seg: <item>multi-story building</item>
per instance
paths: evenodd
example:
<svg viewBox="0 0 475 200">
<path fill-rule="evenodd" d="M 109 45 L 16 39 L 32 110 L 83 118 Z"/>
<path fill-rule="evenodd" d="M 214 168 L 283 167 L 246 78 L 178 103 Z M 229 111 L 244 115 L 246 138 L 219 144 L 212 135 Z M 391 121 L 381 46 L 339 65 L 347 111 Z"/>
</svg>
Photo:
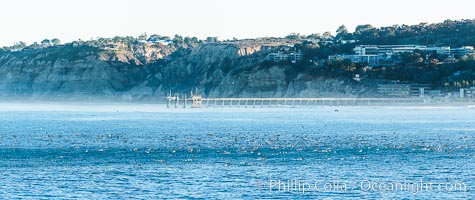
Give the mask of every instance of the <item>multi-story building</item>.
<svg viewBox="0 0 475 200">
<path fill-rule="evenodd" d="M 452 57 L 460 57 L 466 55 L 474 54 L 475 52 L 474 48 L 470 46 L 460 47 L 461 48 L 439 47 L 430 47 L 419 45 L 359 45 L 352 50 L 356 53 L 353 55 L 335 55 L 329 56 L 329 60 L 346 59 L 352 60 L 354 62 L 360 63 L 365 62 L 372 66 L 381 64 L 383 60 L 389 61 L 393 61 L 395 60 L 394 56 L 404 53 L 412 53 L 416 51 L 431 52 L 437 52 L 437 54 Z"/>
<path fill-rule="evenodd" d="M 475 87 L 472 87 L 468 88 L 461 88 L 460 91 L 460 98 L 475 98 Z"/>
<path fill-rule="evenodd" d="M 287 50 L 284 51 L 284 50 L 277 52 L 268 54 L 268 59 L 273 61 L 276 62 L 282 62 L 289 61 L 293 63 L 295 63 L 302 60 L 303 58 L 303 54 L 299 51 L 291 51 L 287 49 Z"/>
<path fill-rule="evenodd" d="M 381 55 L 332 55 L 334 56 L 329 56 L 329 60 L 342 60 L 347 59 L 353 61 L 351 62 L 360 63 L 367 63 L 370 65 L 376 65 L 380 64 L 380 61 L 384 59 L 383 58 Z"/>
<path fill-rule="evenodd" d="M 417 50 L 422 51 L 435 51 L 439 54 L 444 55 L 450 55 L 451 51 L 451 47 L 430 47 L 419 45 L 360 45 L 354 48 L 355 55 L 356 54 L 361 55 L 371 54 L 376 55 L 386 54 L 384 55 L 393 55 L 403 53 L 411 53 Z"/>
<path fill-rule="evenodd" d="M 379 93 L 386 96 L 399 97 L 423 97 L 427 94 L 428 94 L 430 87 L 428 84 L 421 84 L 401 83 L 391 83 L 387 84 L 378 84 L 377 88 L 378 92 Z"/>
<path fill-rule="evenodd" d="M 364 55 L 368 54 L 372 55 L 389 54 L 412 52 L 417 49 L 421 49 L 426 47 L 425 46 L 411 45 L 359 45 L 354 48 L 354 52 L 359 55 Z"/>
<path fill-rule="evenodd" d="M 459 57 L 467 55 L 467 56 L 472 54 L 475 53 L 474 47 L 472 46 L 463 46 L 463 47 L 451 49 L 450 51 L 450 55 L 454 56 L 455 57 Z"/>
<path fill-rule="evenodd" d="M 378 93 L 382 94 L 386 96 L 405 97 L 409 97 L 411 93 L 411 89 L 410 84 L 399 84 L 396 83 L 392 84 L 378 84 L 377 87 Z"/>
<path fill-rule="evenodd" d="M 449 47 L 426 47 L 422 49 L 420 49 L 420 51 L 431 52 L 437 52 L 437 54 L 441 55 L 450 56 L 451 54 L 451 48 Z"/>
</svg>

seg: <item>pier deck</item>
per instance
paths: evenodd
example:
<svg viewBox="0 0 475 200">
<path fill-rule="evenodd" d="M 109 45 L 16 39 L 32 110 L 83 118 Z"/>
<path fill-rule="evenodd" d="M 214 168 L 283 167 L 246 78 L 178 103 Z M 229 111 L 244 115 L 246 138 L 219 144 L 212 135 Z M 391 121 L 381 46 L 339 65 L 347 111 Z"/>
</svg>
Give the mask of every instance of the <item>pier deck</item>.
<svg viewBox="0 0 475 200">
<path fill-rule="evenodd" d="M 181 107 L 179 102 L 183 103 L 183 108 L 187 108 L 187 104 L 189 104 L 191 108 L 228 107 L 250 107 L 254 108 L 258 107 L 287 106 L 308 106 L 331 105 L 376 105 L 399 104 L 420 104 L 427 103 L 427 99 L 419 98 L 203 98 L 200 96 L 193 96 L 190 98 L 183 97 L 180 99 L 177 94 L 176 96 L 169 96 L 168 99 L 167 107 L 171 108 L 173 102 L 176 108 Z"/>
</svg>

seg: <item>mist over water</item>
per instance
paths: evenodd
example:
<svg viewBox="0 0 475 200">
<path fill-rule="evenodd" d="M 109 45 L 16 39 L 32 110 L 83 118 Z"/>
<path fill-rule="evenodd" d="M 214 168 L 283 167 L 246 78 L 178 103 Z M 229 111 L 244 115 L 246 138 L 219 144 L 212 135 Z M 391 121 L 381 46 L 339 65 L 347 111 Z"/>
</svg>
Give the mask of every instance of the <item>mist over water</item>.
<svg viewBox="0 0 475 200">
<path fill-rule="evenodd" d="M 475 114 L 473 107 L 312 107 L 176 109 L 166 109 L 166 105 L 156 104 L 95 104 L 1 103 L 0 111 L 0 198 L 61 198 L 112 199 L 133 198 L 144 199 L 189 198 L 250 199 L 269 198 L 320 199 L 325 197 L 336 198 L 410 198 L 441 199 L 473 198 L 475 167 L 473 160 L 475 153 Z M 367 183 L 385 184 L 406 182 L 416 184 L 421 180 L 425 183 L 463 183 L 467 187 L 463 190 L 414 190 L 415 187 L 397 191 L 368 188 Z M 304 193 L 300 190 L 285 190 L 285 183 L 318 183 Z M 323 190 L 326 182 L 346 185 L 345 190 L 336 190 L 336 184 L 332 190 Z M 277 181 L 281 181 L 281 189 L 277 188 Z"/>
<path fill-rule="evenodd" d="M 459 104 L 397 104 L 385 106 L 379 105 L 371 106 L 359 105 L 361 106 L 341 105 L 305 105 L 305 101 L 302 106 L 296 105 L 254 105 L 256 106 L 248 105 L 246 108 L 245 105 L 235 106 L 227 104 L 223 106 L 221 105 L 210 105 L 207 107 L 203 104 L 203 108 L 191 109 L 189 104 L 185 110 L 182 104 L 179 104 L 178 108 L 174 108 L 174 103 L 168 110 L 166 104 L 167 103 L 135 103 L 113 102 L 94 103 L 74 102 L 49 102 L 39 101 L 37 102 L 0 102 L 0 112 L 22 112 L 26 111 L 37 112 L 118 112 L 165 112 L 169 113 L 178 112 L 241 112 L 283 111 L 297 111 L 303 111 L 312 110 L 316 108 L 361 108 L 365 109 L 378 108 L 391 108 L 422 109 L 473 109 L 475 106 L 467 103 Z"/>
<path fill-rule="evenodd" d="M 14 112 L 29 111 L 36 112 L 34 111 L 42 112 L 46 111 L 67 112 L 153 112 L 166 111 L 166 104 L 137 103 L 94 103 L 72 102 L 54 102 L 50 103 L 46 102 L 15 102 L 11 103 L 0 103 L 0 111 L 10 111 Z"/>
</svg>

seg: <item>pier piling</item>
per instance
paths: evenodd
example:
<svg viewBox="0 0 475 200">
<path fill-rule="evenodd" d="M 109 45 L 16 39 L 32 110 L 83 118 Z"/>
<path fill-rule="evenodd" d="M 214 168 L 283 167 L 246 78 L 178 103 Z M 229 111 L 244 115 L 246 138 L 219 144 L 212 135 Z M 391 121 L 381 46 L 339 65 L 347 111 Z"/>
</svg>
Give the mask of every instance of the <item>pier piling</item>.
<svg viewBox="0 0 475 200">
<path fill-rule="evenodd" d="M 210 102 L 216 108 L 220 102 L 222 108 L 227 106 L 232 107 L 236 104 L 239 109 L 242 103 L 246 109 L 248 108 L 252 102 L 252 108 L 256 108 L 260 104 L 261 109 L 265 106 L 270 108 L 274 107 L 283 106 L 283 107 L 290 106 L 295 107 L 297 103 L 299 107 L 306 106 L 314 106 L 323 105 L 340 106 L 363 105 L 369 106 L 391 104 L 397 105 L 398 104 L 424 104 L 432 102 L 426 99 L 414 98 L 286 98 L 288 97 L 282 98 L 204 98 L 195 95 L 188 98 L 186 95 L 182 95 L 176 94 L 172 97 L 171 94 L 167 98 L 167 108 L 171 108 L 173 102 L 174 100 L 175 108 L 180 108 L 179 102 L 183 100 L 183 108 L 187 108 L 189 102 L 192 108 L 203 108 L 203 103 L 206 103 L 206 108 L 210 108 Z M 182 99 L 179 99 L 181 95 Z"/>
</svg>

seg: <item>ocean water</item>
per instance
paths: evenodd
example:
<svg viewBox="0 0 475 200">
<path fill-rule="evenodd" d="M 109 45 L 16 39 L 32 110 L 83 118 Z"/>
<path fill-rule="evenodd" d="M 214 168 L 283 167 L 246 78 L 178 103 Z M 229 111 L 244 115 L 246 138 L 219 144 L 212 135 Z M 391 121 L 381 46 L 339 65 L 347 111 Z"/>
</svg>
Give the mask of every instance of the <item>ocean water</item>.
<svg viewBox="0 0 475 200">
<path fill-rule="evenodd" d="M 163 105 L 132 106 L 114 105 L 51 106 L 37 105 L 20 105 L 20 109 L 4 104 L 0 109 L 0 199 L 225 199 L 356 199 L 475 199 L 475 107 L 337 107 L 287 108 L 174 109 L 166 110 Z"/>
</svg>

